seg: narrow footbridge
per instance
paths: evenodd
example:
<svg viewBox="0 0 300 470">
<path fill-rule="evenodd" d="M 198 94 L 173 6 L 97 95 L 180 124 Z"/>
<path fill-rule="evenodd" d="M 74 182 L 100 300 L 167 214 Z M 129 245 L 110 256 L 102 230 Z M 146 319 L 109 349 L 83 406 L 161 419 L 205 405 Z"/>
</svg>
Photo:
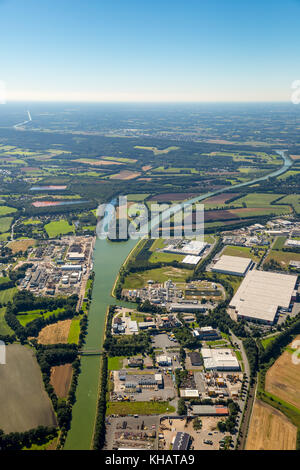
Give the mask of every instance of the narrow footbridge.
<svg viewBox="0 0 300 470">
<path fill-rule="evenodd" d="M 85 356 L 96 356 L 104 354 L 102 350 L 92 349 L 87 349 L 85 350 L 80 350 L 79 353 L 80 355 Z"/>
</svg>

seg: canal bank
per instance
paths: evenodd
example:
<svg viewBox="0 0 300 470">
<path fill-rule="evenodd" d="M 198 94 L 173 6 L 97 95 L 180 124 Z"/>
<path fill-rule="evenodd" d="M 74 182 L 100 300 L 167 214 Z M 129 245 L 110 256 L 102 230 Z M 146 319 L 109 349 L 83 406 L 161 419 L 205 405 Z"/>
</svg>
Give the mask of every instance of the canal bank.
<svg viewBox="0 0 300 470">
<path fill-rule="evenodd" d="M 89 312 L 88 332 L 86 338 L 85 349 L 99 350 L 102 346 L 107 308 L 110 304 L 129 305 L 124 302 L 117 301 L 110 295 L 120 268 L 138 241 L 130 239 L 126 242 L 112 242 L 97 239 L 94 254 L 94 265 L 95 277 L 91 304 Z M 71 426 L 64 448 L 68 450 L 86 450 L 91 449 L 97 405 L 101 356 L 82 356 L 81 361 L 81 371 L 76 392 L 76 402 L 73 408 L 73 416 Z M 257 179 L 205 194 L 185 202 L 195 203 L 212 196 L 242 187 L 251 185 L 257 182 L 280 175 L 289 169 L 293 163 L 286 155 L 284 151 L 278 151 L 284 162 L 281 167 L 268 175 Z M 177 205 L 180 211 L 181 205 Z"/>
</svg>

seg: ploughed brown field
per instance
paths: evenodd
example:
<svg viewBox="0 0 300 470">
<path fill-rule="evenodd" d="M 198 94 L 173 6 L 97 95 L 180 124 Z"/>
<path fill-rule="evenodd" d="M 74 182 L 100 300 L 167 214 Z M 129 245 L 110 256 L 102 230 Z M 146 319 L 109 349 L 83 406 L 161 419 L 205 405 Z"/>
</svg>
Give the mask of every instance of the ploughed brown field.
<svg viewBox="0 0 300 470">
<path fill-rule="evenodd" d="M 72 378 L 72 364 L 65 364 L 64 365 L 56 366 L 51 368 L 51 375 L 50 382 L 53 387 L 56 394 L 59 398 L 66 398 L 68 393 Z"/>
<path fill-rule="evenodd" d="M 296 450 L 297 433 L 297 427 L 292 424 L 284 414 L 267 404 L 257 399 L 255 401 L 253 413 L 251 419 L 246 445 L 246 450 Z"/>
<path fill-rule="evenodd" d="M 0 427 L 5 433 L 16 432 L 23 432 L 40 426 L 57 426 L 56 417 L 50 400 L 48 395 L 45 391 L 40 368 L 35 357 L 33 350 L 27 347 L 16 344 L 6 345 L 6 364 L 0 366 Z"/>
<path fill-rule="evenodd" d="M 227 200 L 229 200 L 240 195 L 240 193 L 232 193 L 228 194 L 224 193 L 225 194 L 219 194 L 215 196 L 209 198 L 203 201 L 204 204 L 225 204 Z"/>
<path fill-rule="evenodd" d="M 276 361 L 266 374 L 266 382 L 265 387 L 266 391 L 295 406 L 300 409 L 300 372 L 299 365 L 292 363 L 292 351 L 285 351 Z M 300 341 L 300 335 L 295 339 Z M 291 348 L 293 342 L 288 346 Z"/>
<path fill-rule="evenodd" d="M 39 334 L 38 339 L 38 343 L 42 344 L 46 344 L 67 343 L 68 339 L 69 332 L 72 320 L 68 319 L 69 320 L 60 321 L 54 324 L 49 325 L 42 329 Z"/>
</svg>

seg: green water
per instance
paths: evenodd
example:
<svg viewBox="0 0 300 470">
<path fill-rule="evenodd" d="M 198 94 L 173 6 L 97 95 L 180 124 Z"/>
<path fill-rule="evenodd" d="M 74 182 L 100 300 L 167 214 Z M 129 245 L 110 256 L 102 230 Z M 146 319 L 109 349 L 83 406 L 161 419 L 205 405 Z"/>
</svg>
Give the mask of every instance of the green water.
<svg viewBox="0 0 300 470">
<path fill-rule="evenodd" d="M 136 240 L 130 240 L 125 243 L 112 243 L 105 240 L 97 240 L 94 252 L 94 265 L 95 277 L 92 300 L 89 313 L 88 333 L 86 337 L 86 342 L 85 349 L 100 349 L 102 345 L 106 313 L 108 305 L 115 303 L 115 299 L 111 297 L 111 290 L 117 276 L 120 267 L 136 243 Z M 100 363 L 100 356 L 82 356 L 81 363 L 81 371 L 79 378 L 76 394 L 76 402 L 73 408 L 73 417 L 70 431 L 69 431 L 65 446 L 65 450 L 90 450 L 94 426 L 96 412 Z"/>
</svg>

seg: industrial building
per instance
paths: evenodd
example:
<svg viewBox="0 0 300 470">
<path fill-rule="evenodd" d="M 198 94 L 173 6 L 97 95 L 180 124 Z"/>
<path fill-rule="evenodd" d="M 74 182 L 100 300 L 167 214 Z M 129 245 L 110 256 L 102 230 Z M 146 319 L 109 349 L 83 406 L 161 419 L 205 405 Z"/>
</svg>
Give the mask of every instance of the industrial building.
<svg viewBox="0 0 300 470">
<path fill-rule="evenodd" d="M 185 303 L 173 303 L 171 304 L 170 304 L 169 308 L 171 312 L 189 312 L 193 313 L 195 312 L 204 313 L 206 312 L 206 308 L 201 305 L 202 304 Z"/>
<path fill-rule="evenodd" d="M 169 357 L 165 355 L 161 355 L 156 357 L 157 364 L 160 366 L 171 366 L 172 364 L 172 359 Z"/>
<path fill-rule="evenodd" d="M 193 415 L 202 416 L 227 416 L 229 413 L 228 408 L 221 405 L 214 405 L 216 406 L 210 405 L 196 405 L 192 406 L 192 413 Z"/>
<path fill-rule="evenodd" d="M 188 255 L 199 256 L 205 249 L 208 245 L 207 243 L 195 240 L 190 241 L 186 240 L 182 241 L 180 241 L 180 243 L 176 245 L 177 244 L 171 244 L 167 246 L 167 247 L 163 249 L 163 252 L 170 253 L 175 253 L 184 255 Z"/>
<path fill-rule="evenodd" d="M 212 341 L 217 340 L 222 338 L 222 337 L 218 331 L 210 326 L 206 326 L 208 327 L 197 328 L 192 331 L 193 336 L 197 337 L 199 340 L 208 341 Z"/>
<path fill-rule="evenodd" d="M 215 272 L 240 276 L 244 276 L 254 264 L 252 260 L 253 259 L 233 256 L 223 255 L 215 264 L 212 268 L 212 271 Z"/>
<path fill-rule="evenodd" d="M 234 310 L 238 318 L 244 318 L 247 320 L 273 325 L 276 321 L 278 312 L 280 308 L 289 309 L 296 295 L 295 290 L 297 279 L 296 275 L 281 274 L 277 273 L 253 270 L 248 273 L 232 299 L 229 306 Z"/>
<path fill-rule="evenodd" d="M 85 259 L 85 255 L 82 253 L 75 253 L 71 252 L 71 254 L 69 251 L 68 255 L 68 259 L 72 261 L 76 260 L 81 261 L 83 261 Z"/>
<path fill-rule="evenodd" d="M 238 361 L 231 349 L 226 348 L 212 349 L 206 348 L 202 348 L 201 352 L 203 359 L 205 369 L 208 371 L 216 370 L 217 371 L 240 371 L 240 366 Z"/>
<path fill-rule="evenodd" d="M 180 389 L 180 397 L 192 399 L 190 398 L 199 398 L 199 391 L 195 389 L 196 390 L 188 389 Z"/>
<path fill-rule="evenodd" d="M 190 436 L 188 433 L 182 432 L 177 432 L 176 436 L 174 441 L 172 450 L 181 451 L 183 451 L 188 450 L 190 443 Z"/>
<path fill-rule="evenodd" d="M 82 266 L 80 265 L 70 264 L 66 264 L 68 265 L 62 265 L 60 269 L 64 271 L 80 271 L 82 270 Z"/>
<path fill-rule="evenodd" d="M 190 355 L 189 356 L 191 361 L 192 366 L 199 366 L 203 365 L 203 361 L 199 352 L 192 352 L 188 354 Z"/>
<path fill-rule="evenodd" d="M 201 256 L 187 255 L 182 261 L 183 264 L 197 265 L 200 260 L 201 260 Z"/>
</svg>

